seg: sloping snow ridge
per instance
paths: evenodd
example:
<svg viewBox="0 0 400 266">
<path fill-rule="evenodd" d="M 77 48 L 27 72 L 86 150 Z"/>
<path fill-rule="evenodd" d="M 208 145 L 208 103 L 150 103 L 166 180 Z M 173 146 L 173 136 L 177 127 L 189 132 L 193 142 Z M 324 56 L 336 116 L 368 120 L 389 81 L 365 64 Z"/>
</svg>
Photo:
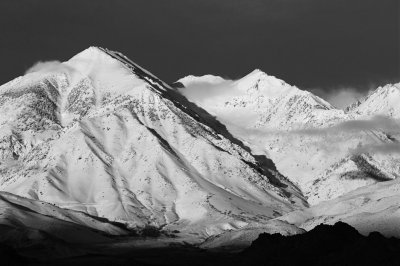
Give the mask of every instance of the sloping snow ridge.
<svg viewBox="0 0 400 266">
<path fill-rule="evenodd" d="M 189 101 L 171 87 L 118 52 L 91 46 L 55 69 L 30 73 L 0 87 L 0 189 L 5 196 L 17 198 L 38 215 L 38 221 L 45 219 L 56 219 L 62 223 L 74 224 L 111 234 L 129 234 L 129 231 L 137 232 L 149 225 L 165 232 L 176 232 L 188 242 L 200 242 L 206 238 L 229 230 L 258 225 L 285 213 L 305 207 L 307 203 L 299 189 L 276 169 L 274 163 L 264 155 L 255 156 L 242 142 L 232 136 L 221 123 L 205 111 Z M 10 216 L 17 220 L 12 226 L 26 223 L 25 214 L 14 215 L 11 208 L 8 217 L 0 217 L 0 224 L 7 224 Z M 46 230 L 46 225 L 37 229 Z M 78 213 L 80 218 L 72 218 Z"/>
</svg>

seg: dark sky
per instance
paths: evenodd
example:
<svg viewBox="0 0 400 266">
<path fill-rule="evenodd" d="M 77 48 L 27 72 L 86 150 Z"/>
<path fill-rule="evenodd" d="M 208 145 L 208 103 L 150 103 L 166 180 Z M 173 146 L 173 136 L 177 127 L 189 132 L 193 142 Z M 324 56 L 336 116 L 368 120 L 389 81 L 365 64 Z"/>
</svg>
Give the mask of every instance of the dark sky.
<svg viewBox="0 0 400 266">
<path fill-rule="evenodd" d="M 346 86 L 368 91 L 370 87 L 400 80 L 400 59 L 399 0 L 170 0 L 1 0 L 0 5 L 0 84 L 21 74 L 38 60 L 66 60 L 92 44 L 120 51 L 166 81 L 171 82 L 188 74 L 215 74 L 235 79 L 242 76 L 257 68 L 303 88 L 321 88 L 328 90 Z"/>
</svg>

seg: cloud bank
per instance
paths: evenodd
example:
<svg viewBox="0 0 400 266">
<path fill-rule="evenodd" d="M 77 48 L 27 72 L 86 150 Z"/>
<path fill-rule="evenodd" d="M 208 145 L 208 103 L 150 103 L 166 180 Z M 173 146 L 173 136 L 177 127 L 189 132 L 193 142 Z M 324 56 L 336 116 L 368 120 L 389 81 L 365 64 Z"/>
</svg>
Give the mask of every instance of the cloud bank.
<svg viewBox="0 0 400 266">
<path fill-rule="evenodd" d="M 375 135 L 381 132 L 390 136 L 400 134 L 400 121 L 389 117 L 381 116 L 376 116 L 368 120 L 353 120 L 345 121 L 331 127 L 320 129 L 311 128 L 313 129 L 296 130 L 288 133 L 293 134 L 319 136 L 326 136 L 324 139 L 333 142 L 329 145 L 338 145 L 341 141 L 346 139 L 345 135 L 350 138 L 353 136 L 357 137 L 362 132 L 366 132 Z M 376 154 L 400 154 L 400 142 L 388 139 L 386 140 L 378 140 L 375 142 L 360 142 L 358 146 L 354 149 L 350 148 L 348 153 L 355 154 L 371 153 Z"/>
<path fill-rule="evenodd" d="M 389 134 L 400 132 L 400 122 L 392 118 L 384 116 L 375 116 L 370 119 L 366 120 L 351 120 L 342 122 L 334 126 L 325 128 L 315 128 L 296 130 L 291 131 L 291 133 L 299 134 L 312 135 L 317 135 L 336 134 L 340 132 L 351 133 L 355 133 L 363 131 L 372 131 L 377 130 L 382 131 Z"/>
<path fill-rule="evenodd" d="M 397 140 L 393 140 L 391 137 L 400 135 L 400 121 L 392 118 L 381 116 L 376 116 L 367 120 L 353 120 L 345 121 L 331 127 L 323 128 L 312 128 L 296 130 L 283 131 L 279 130 L 257 129 L 252 129 L 244 128 L 231 124 L 227 124 L 229 130 L 233 133 L 244 137 L 249 138 L 258 143 L 263 143 L 263 139 L 273 138 L 277 137 L 286 141 L 298 141 L 298 138 L 311 137 L 305 140 L 310 145 L 316 145 L 322 150 L 330 153 L 336 150 L 341 150 L 350 154 L 357 155 L 365 153 L 376 154 L 400 154 L 400 144 Z M 359 143 L 356 147 L 357 140 L 363 132 L 371 136 L 377 136 L 377 138 L 371 138 L 368 140 L 361 138 Z M 353 147 L 349 147 L 352 142 Z M 385 133 L 388 138 L 385 139 Z"/>
<path fill-rule="evenodd" d="M 396 142 L 390 142 L 388 143 L 367 144 L 360 144 L 357 148 L 353 149 L 349 149 L 350 153 L 357 155 L 365 153 L 392 154 L 400 154 L 400 143 Z"/>
</svg>

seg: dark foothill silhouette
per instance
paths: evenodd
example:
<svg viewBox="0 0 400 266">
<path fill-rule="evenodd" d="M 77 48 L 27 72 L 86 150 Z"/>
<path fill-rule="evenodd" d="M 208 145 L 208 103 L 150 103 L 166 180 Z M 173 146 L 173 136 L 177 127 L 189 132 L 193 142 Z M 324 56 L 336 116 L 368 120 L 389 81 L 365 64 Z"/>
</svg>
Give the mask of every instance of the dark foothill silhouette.
<svg viewBox="0 0 400 266">
<path fill-rule="evenodd" d="M 257 240 L 241 254 L 241 263 L 248 265 L 400 265 L 400 240 L 393 238 L 386 238 L 379 233 L 374 232 L 366 236 L 361 235 L 358 231 L 346 223 L 339 222 L 332 226 L 321 224 L 310 231 L 303 234 L 286 237 L 279 234 L 261 234 Z"/>
<path fill-rule="evenodd" d="M 219 265 L 227 265 L 231 266 L 240 265 L 357 265 L 400 265 L 400 239 L 386 238 L 379 233 L 374 232 L 366 236 L 361 235 L 358 231 L 349 225 L 339 221 L 334 225 L 319 225 L 312 230 L 303 234 L 288 236 L 283 236 L 279 234 L 262 234 L 254 241 L 250 247 L 239 253 L 227 251 L 205 250 L 189 246 L 178 246 L 166 248 L 140 249 L 127 250 L 118 254 L 111 254 L 101 251 L 93 252 L 94 250 L 82 256 L 68 257 L 55 259 L 41 258 L 29 258 L 22 255 L 23 251 L 0 244 L 1 265 L 122 265 Z M 41 247 L 36 247 L 37 252 Z"/>
</svg>

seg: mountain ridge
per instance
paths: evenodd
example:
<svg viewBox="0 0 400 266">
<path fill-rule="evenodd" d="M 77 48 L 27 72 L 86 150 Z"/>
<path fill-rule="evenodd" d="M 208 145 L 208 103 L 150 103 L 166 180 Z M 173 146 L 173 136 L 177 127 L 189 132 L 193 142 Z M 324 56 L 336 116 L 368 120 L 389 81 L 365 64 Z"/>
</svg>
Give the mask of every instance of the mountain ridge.
<svg viewBox="0 0 400 266">
<path fill-rule="evenodd" d="M 377 119 L 373 116 L 382 114 L 374 111 L 371 115 L 363 117 L 355 111 L 338 109 L 319 97 L 309 92 L 301 90 L 259 70 L 255 70 L 241 79 L 233 81 L 219 81 L 223 85 L 206 84 L 210 76 L 196 78 L 191 77 L 192 83 L 184 80 L 179 80 L 185 87 L 178 89 L 182 94 L 214 115 L 237 137 L 252 147 L 253 151 L 260 154 L 266 154 L 271 157 L 281 172 L 299 186 L 306 195 L 311 204 L 337 197 L 354 189 L 377 182 L 375 173 L 379 172 L 378 176 L 385 176 L 385 180 L 397 178 L 398 172 L 396 165 L 400 160 L 395 156 L 387 157 L 376 154 L 353 155 L 352 151 L 361 145 L 372 146 L 381 143 L 392 144 L 391 136 L 376 127 L 369 130 L 356 130 L 358 121 L 369 124 L 368 119 Z M 193 90 L 207 89 L 207 94 L 200 98 Z M 196 86 L 196 82 L 202 82 L 202 86 Z M 382 103 L 378 106 L 386 106 Z M 245 93 L 234 93 L 240 91 Z M 218 91 L 213 94 L 213 90 Z"/>
<path fill-rule="evenodd" d="M 362 101 L 351 110 L 338 110 L 321 98 L 256 69 L 238 81 L 210 75 L 199 77 L 191 76 L 177 81 L 183 86 L 169 85 L 135 63 L 121 53 L 98 47 L 90 47 L 67 61 L 49 68 L 39 69 L 0 86 L 0 204 L 6 211 L 0 215 L 0 227 L 6 232 L 0 241 L 10 241 L 17 245 L 45 242 L 47 246 L 55 245 L 71 253 L 70 244 L 82 242 L 85 237 L 92 238 L 94 244 L 113 249 L 113 245 L 134 248 L 180 246 L 188 244 L 202 248 L 242 247 L 248 245 L 261 233 L 298 234 L 315 227 L 319 223 L 347 222 L 363 233 L 376 229 L 388 236 L 398 234 L 397 229 L 389 230 L 398 215 L 396 211 L 399 167 L 400 158 L 394 154 L 366 148 L 397 143 L 395 105 L 385 109 L 371 109 L 396 94 L 397 86 L 388 86 Z M 383 121 L 391 125 L 388 130 L 374 114 L 392 116 Z"/>
<path fill-rule="evenodd" d="M 231 135 L 226 127 L 205 111 L 187 100 L 170 86 L 131 61 L 120 53 L 101 48 L 91 47 L 53 69 L 34 72 L 0 87 L 0 113 L 10 112 L 0 120 L 1 137 L 0 170 L 1 175 L 0 190 L 40 202 L 47 202 L 68 210 L 77 211 L 123 224 L 130 230 L 140 229 L 150 225 L 168 231 L 180 230 L 179 238 L 191 242 L 198 242 L 207 237 L 221 232 L 267 221 L 284 213 L 307 206 L 305 199 L 297 187 L 277 171 L 273 162 L 265 156 L 254 156 L 245 144 Z"/>
</svg>

